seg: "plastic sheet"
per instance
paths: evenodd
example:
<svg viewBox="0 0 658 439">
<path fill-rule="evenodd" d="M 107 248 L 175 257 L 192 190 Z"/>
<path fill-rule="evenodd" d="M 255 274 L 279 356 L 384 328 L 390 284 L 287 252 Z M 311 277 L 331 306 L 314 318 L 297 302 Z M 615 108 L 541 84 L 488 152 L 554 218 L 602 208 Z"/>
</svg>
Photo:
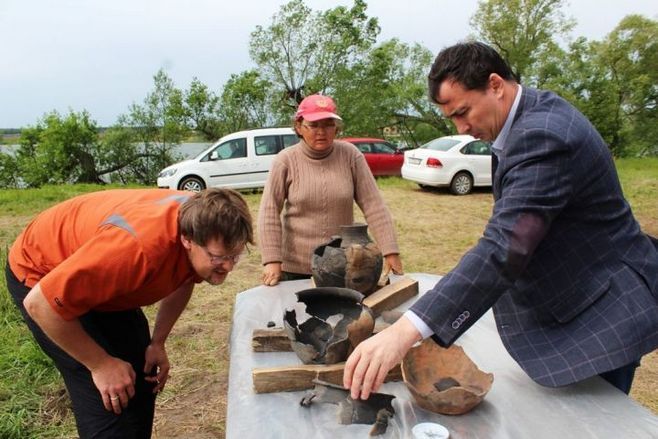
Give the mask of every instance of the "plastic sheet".
<svg viewBox="0 0 658 439">
<path fill-rule="evenodd" d="M 493 316 L 490 311 L 457 341 L 481 370 L 495 374 L 493 386 L 482 403 L 469 413 L 457 416 L 441 415 L 426 411 L 415 404 L 403 382 L 385 383 L 378 392 L 394 394 L 393 406 L 396 412 L 383 438 L 412 438 L 412 427 L 423 422 L 439 423 L 449 430 L 451 439 L 499 439 L 520 438 L 545 439 L 621 438 L 658 439 L 658 417 L 598 377 L 559 389 L 542 387 L 531 380 L 505 351 L 496 329 Z M 258 367 L 269 367 L 302 364 L 293 352 L 260 353 L 251 351 L 252 330 L 265 328 L 269 320 L 282 327 L 284 309 L 293 307 L 296 302 L 295 292 L 310 287 L 310 280 L 282 282 L 274 287 L 260 286 L 237 295 L 230 339 L 230 362 L 226 438 L 231 439 L 272 438 L 341 438 L 368 437 L 371 425 L 342 425 L 338 423 L 336 405 L 319 403 L 305 409 L 299 403 L 306 391 L 257 394 L 253 391 L 252 370 Z M 440 277 L 426 274 L 409 274 L 418 281 L 421 294 L 433 287 Z M 416 299 L 412 299 L 397 309 L 404 310 Z"/>
</svg>

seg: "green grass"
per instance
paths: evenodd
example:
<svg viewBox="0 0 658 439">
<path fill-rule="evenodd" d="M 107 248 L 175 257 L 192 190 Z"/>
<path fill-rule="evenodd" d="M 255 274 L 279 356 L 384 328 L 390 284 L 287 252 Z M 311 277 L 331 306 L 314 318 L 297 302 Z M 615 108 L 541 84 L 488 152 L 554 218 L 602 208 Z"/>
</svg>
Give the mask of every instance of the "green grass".
<svg viewBox="0 0 658 439">
<path fill-rule="evenodd" d="M 258 284 L 261 270 L 259 253 L 256 247 L 220 287 L 203 286 L 198 289 L 172 332 L 167 346 L 172 367 L 172 376 L 158 402 L 154 438 L 194 437 L 223 437 L 228 369 L 228 338 L 234 295 Z M 38 349 L 7 292 L 5 282 L 0 280 L 0 438 L 52 438 L 75 437 L 75 428 L 68 401 L 63 395 L 63 384 L 48 358 Z M 380 178 L 378 184 L 395 220 L 405 271 L 443 274 L 452 268 L 480 236 L 491 211 L 492 201 L 490 192 L 484 190 L 465 197 L 454 197 L 446 191 L 424 192 L 413 183 L 397 178 Z M 77 185 L 73 186 L 49 186 L 39 189 L 0 191 L 0 264 L 4 269 L 7 248 L 30 219 L 43 209 L 77 194 L 110 188 L 108 186 Z M 634 212 L 645 231 L 658 236 L 658 158 L 617 160 L 617 167 L 624 190 Z M 658 414 L 658 352 L 644 359 L 634 383 L 632 397 Z M 261 194 L 244 194 L 254 218 L 257 213 Z M 151 318 L 154 313 L 154 307 L 145 310 Z"/>
</svg>

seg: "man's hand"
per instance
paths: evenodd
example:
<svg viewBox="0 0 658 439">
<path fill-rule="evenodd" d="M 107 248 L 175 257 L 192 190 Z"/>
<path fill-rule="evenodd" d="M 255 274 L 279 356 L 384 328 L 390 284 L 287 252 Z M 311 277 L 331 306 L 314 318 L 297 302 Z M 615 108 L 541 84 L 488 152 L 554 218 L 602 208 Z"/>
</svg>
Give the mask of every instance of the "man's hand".
<svg viewBox="0 0 658 439">
<path fill-rule="evenodd" d="M 86 367 L 91 373 L 94 384 L 100 392 L 105 409 L 118 414 L 127 406 L 128 402 L 135 394 L 135 386 L 136 374 L 131 364 L 108 354 L 84 329 L 77 318 L 67 322 L 51 307 L 42 292 L 39 283 L 28 294 L 23 302 L 27 312 L 48 337 L 64 351 Z"/>
<path fill-rule="evenodd" d="M 368 399 L 371 392 L 376 392 L 380 387 L 389 371 L 403 359 L 407 351 L 418 341 L 422 339 L 421 335 L 411 322 L 403 316 L 391 326 L 359 344 L 347 360 L 344 371 L 343 384 L 346 389 L 350 389 L 352 399 Z"/>
<path fill-rule="evenodd" d="M 107 357 L 92 369 L 90 369 L 93 381 L 101 395 L 105 409 L 120 415 L 122 408 L 126 408 L 130 399 L 135 395 L 135 386 L 136 374 L 131 365 L 131 364 L 115 357 Z"/>
<path fill-rule="evenodd" d="M 265 265 L 263 272 L 262 278 L 263 284 L 269 286 L 273 286 L 279 283 L 281 276 L 282 270 L 280 262 L 272 262 Z"/>
<path fill-rule="evenodd" d="M 164 387 L 169 377 L 170 364 L 168 358 L 164 345 L 152 343 L 146 348 L 144 372 L 147 375 L 145 379 L 149 382 L 156 383 L 152 393 L 159 393 Z M 155 367 L 156 375 L 151 375 Z"/>
</svg>

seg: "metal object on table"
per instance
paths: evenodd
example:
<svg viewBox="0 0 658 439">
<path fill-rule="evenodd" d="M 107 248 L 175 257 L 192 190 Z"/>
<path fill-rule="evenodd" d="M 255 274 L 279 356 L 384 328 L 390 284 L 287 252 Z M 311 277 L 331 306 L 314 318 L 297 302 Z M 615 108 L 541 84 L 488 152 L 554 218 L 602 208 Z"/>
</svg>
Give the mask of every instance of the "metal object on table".
<svg viewBox="0 0 658 439">
<path fill-rule="evenodd" d="M 396 413 L 391 403 L 396 396 L 382 393 L 372 393 L 367 400 L 352 399 L 348 391 L 341 387 L 325 382 L 314 380 L 315 386 L 313 390 L 308 392 L 300 402 L 301 406 L 308 407 L 314 402 L 337 404 L 339 408 L 338 416 L 340 424 L 372 424 L 373 426 L 369 436 L 383 435 L 386 431 L 389 419 Z"/>
</svg>

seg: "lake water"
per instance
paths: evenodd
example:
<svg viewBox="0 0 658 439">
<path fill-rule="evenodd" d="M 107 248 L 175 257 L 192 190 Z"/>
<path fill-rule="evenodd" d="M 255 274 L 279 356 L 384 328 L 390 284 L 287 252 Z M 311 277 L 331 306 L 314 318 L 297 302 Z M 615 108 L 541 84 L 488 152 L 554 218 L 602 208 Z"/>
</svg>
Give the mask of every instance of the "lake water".
<svg viewBox="0 0 658 439">
<path fill-rule="evenodd" d="M 185 159 L 193 158 L 201 152 L 209 147 L 212 143 L 184 143 L 173 149 L 176 155 L 180 155 Z"/>
<path fill-rule="evenodd" d="M 192 158 L 210 146 L 212 144 L 209 142 L 207 143 L 183 143 L 173 149 L 174 154 L 177 158 L 179 156 L 183 159 L 187 159 Z M 19 145 L 16 144 L 12 145 L 0 145 L 0 152 L 11 155 L 14 155 L 16 151 L 19 147 Z"/>
</svg>

